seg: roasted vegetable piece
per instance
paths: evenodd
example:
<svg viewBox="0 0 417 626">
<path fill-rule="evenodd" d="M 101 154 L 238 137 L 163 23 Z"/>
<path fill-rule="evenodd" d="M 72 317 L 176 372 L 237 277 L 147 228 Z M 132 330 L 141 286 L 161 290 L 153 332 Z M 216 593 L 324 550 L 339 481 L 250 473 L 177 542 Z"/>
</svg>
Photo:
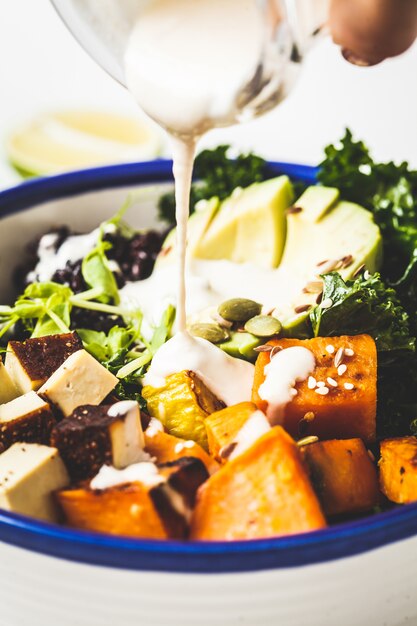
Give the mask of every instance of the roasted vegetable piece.
<svg viewBox="0 0 417 626">
<path fill-rule="evenodd" d="M 183 539 L 188 536 L 188 526 L 198 487 L 208 478 L 208 473 L 203 463 L 197 458 L 184 458 L 175 462 L 159 466 L 159 475 L 152 477 L 153 481 L 124 483 L 101 490 L 94 490 L 87 486 L 76 489 L 68 489 L 57 492 L 56 496 L 68 524 L 75 527 L 118 535 L 158 539 L 166 539 L 170 538 Z"/>
<path fill-rule="evenodd" d="M 321 439 L 341 439 L 358 437 L 367 442 L 374 442 L 376 434 L 376 397 L 377 363 L 375 341 L 368 335 L 356 335 L 325 338 L 321 337 L 306 340 L 288 339 L 272 340 L 269 344 L 284 349 L 294 346 L 302 346 L 310 350 L 315 355 L 316 367 L 312 375 L 316 381 L 324 383 L 328 389 L 327 396 L 317 392 L 317 388 L 309 388 L 308 380 L 296 384 L 297 394 L 285 408 L 283 426 L 292 436 L 298 437 L 300 433 L 300 420 L 303 427 L 302 435 L 316 435 Z M 265 379 L 264 368 L 270 361 L 270 352 L 261 352 L 256 362 L 253 398 L 258 407 L 270 416 L 272 408 L 259 396 L 259 389 Z M 306 423 L 304 419 L 305 413 L 314 413 L 313 418 Z M 336 356 L 344 350 L 342 360 Z"/>
<path fill-rule="evenodd" d="M 167 539 L 168 535 L 156 509 L 151 496 L 151 490 L 138 482 L 116 486 L 100 491 L 84 488 L 63 490 L 57 493 L 57 498 L 68 524 L 77 528 L 119 535 L 158 539 Z"/>
<path fill-rule="evenodd" d="M 318 496 L 325 514 L 331 516 L 336 515 L 360 513 L 368 511 L 379 504 L 379 488 L 376 468 L 370 457 L 364 443 L 359 439 L 350 439 L 348 440 L 331 440 L 310 444 L 301 448 L 303 457 L 309 472 L 310 478 Z"/>
<path fill-rule="evenodd" d="M 209 450 L 210 454 L 220 461 L 224 460 L 219 455 L 220 450 L 229 444 L 232 443 L 237 434 L 247 420 L 257 409 L 255 404 L 251 402 L 244 402 L 226 408 L 216 412 L 206 418 L 205 423 L 207 434 Z"/>
<path fill-rule="evenodd" d="M 151 416 L 155 417 L 161 421 L 171 435 L 182 438 L 194 440 L 207 450 L 207 436 L 204 421 L 208 415 L 224 407 L 223 403 L 210 391 L 194 372 L 188 371 L 184 371 L 167 377 L 165 385 L 159 388 L 145 386 L 141 392 L 147 403 L 148 410 Z"/>
<path fill-rule="evenodd" d="M 198 444 L 192 440 L 184 440 L 169 434 L 162 430 L 153 428 L 152 421 L 150 427 L 144 432 L 145 440 L 145 451 L 155 458 L 158 464 L 162 464 L 177 460 L 184 457 L 194 457 L 200 459 L 204 464 L 210 475 L 218 470 L 218 465 L 214 459 Z"/>
<path fill-rule="evenodd" d="M 294 440 L 278 425 L 261 437 L 247 450 L 227 463 L 200 488 L 191 526 L 191 538 L 198 540 L 230 540 L 268 537 L 308 531 L 325 527 L 326 523 L 317 498 L 311 485 L 299 451 Z"/>
<path fill-rule="evenodd" d="M 417 501 L 417 438 L 413 436 L 388 439 L 381 442 L 380 450 L 381 454 L 379 463 L 380 477 L 380 486 L 381 490 L 389 500 L 401 504 Z"/>
</svg>

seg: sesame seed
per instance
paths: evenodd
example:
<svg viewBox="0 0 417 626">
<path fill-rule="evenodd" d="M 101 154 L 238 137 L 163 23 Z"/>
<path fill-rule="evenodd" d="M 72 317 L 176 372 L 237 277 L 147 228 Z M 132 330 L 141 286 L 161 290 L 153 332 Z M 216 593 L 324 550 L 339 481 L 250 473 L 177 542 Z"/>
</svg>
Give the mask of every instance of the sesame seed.
<svg viewBox="0 0 417 626">
<path fill-rule="evenodd" d="M 345 355 L 349 357 L 351 357 L 355 355 L 354 350 L 350 348 L 346 348 L 345 351 Z"/>
<path fill-rule="evenodd" d="M 327 378 L 327 382 L 330 386 L 334 387 L 337 387 L 338 385 L 337 381 L 330 377 Z"/>
<path fill-rule="evenodd" d="M 353 256 L 350 254 L 345 256 L 340 259 L 341 266 L 342 268 L 346 268 L 352 264 L 353 260 Z"/>
<path fill-rule="evenodd" d="M 323 288 L 323 284 L 322 281 L 314 280 L 310 281 L 309 281 L 303 289 L 304 294 L 305 293 L 313 293 L 311 294 L 317 293 L 321 293 Z"/>
<path fill-rule="evenodd" d="M 376 460 L 374 455 L 371 450 L 367 450 L 368 455 L 373 462 L 375 462 L 375 460 Z"/>
<path fill-rule="evenodd" d="M 271 352 L 273 348 L 273 346 L 266 344 L 254 348 L 254 351 L 259 353 L 264 352 Z"/>
<path fill-rule="evenodd" d="M 310 411 L 304 415 L 303 419 L 308 422 L 313 421 L 315 419 L 315 415 L 314 412 Z"/>
<path fill-rule="evenodd" d="M 310 304 L 303 304 L 305 305 L 300 305 L 294 308 L 294 312 L 297 314 L 305 312 L 311 309 L 312 308 Z"/>
<path fill-rule="evenodd" d="M 188 440 L 183 444 L 185 448 L 190 448 L 194 447 L 195 443 L 195 442 L 191 440 Z"/>
<path fill-rule="evenodd" d="M 346 364 L 342 364 L 338 366 L 337 371 L 338 375 L 341 376 L 347 371 L 347 368 Z"/>
<path fill-rule="evenodd" d="M 293 387 L 290 391 L 290 395 L 293 397 L 295 397 L 298 393 L 298 391 L 294 388 Z"/>
<path fill-rule="evenodd" d="M 354 384 L 347 382 L 344 383 L 344 388 L 347 390 L 353 390 L 354 388 Z"/>
<path fill-rule="evenodd" d="M 302 207 L 292 206 L 286 210 L 287 215 L 288 214 L 297 214 L 303 211 Z"/>
<path fill-rule="evenodd" d="M 371 275 L 369 271 L 367 270 L 365 270 L 364 275 L 364 279 L 367 280 L 371 277 Z"/>
<path fill-rule="evenodd" d="M 329 392 L 329 388 L 324 386 L 325 387 L 319 387 L 315 389 L 315 392 L 320 395 L 327 395 Z"/>
<path fill-rule="evenodd" d="M 343 347 L 342 347 L 337 350 L 337 351 L 334 358 L 334 365 L 337 369 L 340 366 L 343 361 L 344 357 L 345 351 Z"/>
<path fill-rule="evenodd" d="M 339 260 L 328 260 L 328 261 L 321 263 L 321 264 L 317 266 L 320 267 L 320 272 L 321 274 L 325 274 L 337 269 L 340 264 Z"/>
<path fill-rule="evenodd" d="M 325 383 L 321 381 L 320 381 L 318 382 L 317 383 L 317 387 L 321 388 L 325 386 Z"/>
<path fill-rule="evenodd" d="M 330 344 L 326 346 L 326 349 L 325 347 L 327 353 L 332 354 L 335 352 L 335 347 L 331 344 Z"/>
<path fill-rule="evenodd" d="M 272 359 L 278 352 L 282 351 L 283 348 L 280 346 L 274 346 L 271 351 L 270 354 L 270 359 Z"/>
<path fill-rule="evenodd" d="M 326 309 L 331 307 L 333 304 L 333 302 L 331 298 L 325 298 L 321 303 L 321 308 L 322 308 Z"/>
<path fill-rule="evenodd" d="M 312 444 L 317 442 L 320 439 L 316 436 L 309 436 L 302 439 L 301 439 L 297 442 L 297 446 L 301 447 L 303 446 Z"/>
<path fill-rule="evenodd" d="M 174 450 L 176 454 L 181 453 L 184 448 L 184 444 L 181 442 L 179 443 L 177 443 L 174 449 Z"/>
<path fill-rule="evenodd" d="M 361 264 L 356 270 L 353 275 L 353 278 L 355 278 L 361 274 L 365 268 L 365 264 Z"/>
<path fill-rule="evenodd" d="M 309 376 L 308 381 L 308 387 L 309 389 L 313 389 L 317 386 L 317 382 L 315 378 L 313 376 Z"/>
</svg>

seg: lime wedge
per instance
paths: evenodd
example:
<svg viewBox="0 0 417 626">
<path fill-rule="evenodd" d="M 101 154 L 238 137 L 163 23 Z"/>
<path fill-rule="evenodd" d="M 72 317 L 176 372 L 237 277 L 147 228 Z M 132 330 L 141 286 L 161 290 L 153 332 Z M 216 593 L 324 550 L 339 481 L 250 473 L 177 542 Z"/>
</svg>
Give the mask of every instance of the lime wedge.
<svg viewBox="0 0 417 626">
<path fill-rule="evenodd" d="M 126 117 L 110 113 L 94 111 L 64 111 L 40 116 L 23 126 L 10 136 L 6 148 L 10 163 L 23 175 L 44 175 L 99 165 L 123 162 L 139 161 L 153 158 L 160 153 L 162 143 L 161 136 L 146 120 Z"/>
</svg>

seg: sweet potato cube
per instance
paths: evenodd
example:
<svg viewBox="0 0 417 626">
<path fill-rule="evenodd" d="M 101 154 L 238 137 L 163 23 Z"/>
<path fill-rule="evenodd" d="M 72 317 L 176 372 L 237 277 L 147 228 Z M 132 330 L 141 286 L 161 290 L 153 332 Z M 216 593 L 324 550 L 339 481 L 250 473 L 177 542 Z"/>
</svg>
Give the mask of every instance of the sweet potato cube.
<svg viewBox="0 0 417 626">
<path fill-rule="evenodd" d="M 167 377 L 165 385 L 159 388 L 148 386 L 143 387 L 142 393 L 147 403 L 148 410 L 151 416 L 161 421 L 170 434 L 180 438 L 194 440 L 207 450 L 207 436 L 204 421 L 207 415 L 224 408 L 224 404 L 210 391 L 193 371 L 183 371 Z"/>
<path fill-rule="evenodd" d="M 321 439 L 345 439 L 359 437 L 367 443 L 376 440 L 376 401 L 377 361 L 375 341 L 369 335 L 358 335 L 326 338 L 320 337 L 306 340 L 284 339 L 271 340 L 270 345 L 284 349 L 296 346 L 303 346 L 312 352 L 316 360 L 316 366 L 312 376 L 317 382 L 323 383 L 328 390 L 324 396 L 318 387 L 309 388 L 308 380 L 296 383 L 297 393 L 285 407 L 282 425 L 294 437 L 298 437 L 301 419 L 304 426 L 303 435 L 316 435 Z M 270 352 L 261 352 L 256 361 L 253 400 L 269 417 L 273 416 L 273 409 L 260 395 L 260 388 L 265 379 L 265 367 L 270 361 Z M 303 418 L 307 412 L 315 417 L 306 424 Z M 343 349 L 344 353 L 341 361 L 335 358 Z"/>
<path fill-rule="evenodd" d="M 162 464 L 174 461 L 184 457 L 192 457 L 200 459 L 204 464 L 210 474 L 214 473 L 219 467 L 216 461 L 198 444 L 192 440 L 185 440 L 174 436 L 167 433 L 162 430 L 152 428 L 152 426 L 144 432 L 145 440 L 145 451 L 155 458 L 158 464 Z"/>
<path fill-rule="evenodd" d="M 381 454 L 379 463 L 380 479 L 380 486 L 381 490 L 389 500 L 401 504 L 417 501 L 417 438 L 413 436 L 388 439 L 381 442 L 380 450 Z"/>
<path fill-rule="evenodd" d="M 247 450 L 227 463 L 200 488 L 191 526 L 191 538 L 198 540 L 231 540 L 270 537 L 309 531 L 325 527 L 326 523 L 317 498 L 311 485 L 299 451 L 294 440 L 278 425 L 261 437 Z"/>
<path fill-rule="evenodd" d="M 205 423 L 207 434 L 209 451 L 211 455 L 220 461 L 222 460 L 219 454 L 220 450 L 231 443 L 234 439 L 239 431 L 247 420 L 257 409 L 256 405 L 251 402 L 243 402 L 215 412 L 206 418 Z"/>
<path fill-rule="evenodd" d="M 101 491 L 84 488 L 63 490 L 58 492 L 56 496 L 65 517 L 66 522 L 71 526 L 82 529 L 113 534 L 144 538 L 167 539 L 168 535 L 162 522 L 156 510 L 148 488 L 138 483 L 132 483 L 112 487 Z"/>
<path fill-rule="evenodd" d="M 379 488 L 376 468 L 370 457 L 364 444 L 360 439 L 352 439 L 348 440 L 331 440 L 310 444 L 301 448 L 303 457 L 309 472 L 311 480 L 326 515 L 354 514 L 368 511 L 379 504 Z"/>
</svg>

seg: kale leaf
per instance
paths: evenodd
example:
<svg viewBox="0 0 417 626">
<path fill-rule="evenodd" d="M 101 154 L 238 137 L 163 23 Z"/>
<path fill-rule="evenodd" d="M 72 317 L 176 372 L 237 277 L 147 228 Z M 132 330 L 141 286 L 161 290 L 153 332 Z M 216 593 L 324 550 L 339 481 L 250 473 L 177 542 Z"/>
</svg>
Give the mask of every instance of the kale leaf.
<svg viewBox="0 0 417 626">
<path fill-rule="evenodd" d="M 216 196 L 221 200 L 226 198 L 238 187 L 246 187 L 256 182 L 260 182 L 265 179 L 266 161 L 253 153 L 239 154 L 234 159 L 230 153 L 230 145 L 221 145 L 212 150 L 204 150 L 196 157 L 194 167 L 194 175 L 198 182 L 192 184 L 190 199 L 190 213 L 193 213 L 196 203 L 202 199 L 209 199 Z M 168 192 L 159 199 L 158 207 L 159 219 L 171 225 L 175 225 L 175 198 L 173 192 Z"/>
</svg>

